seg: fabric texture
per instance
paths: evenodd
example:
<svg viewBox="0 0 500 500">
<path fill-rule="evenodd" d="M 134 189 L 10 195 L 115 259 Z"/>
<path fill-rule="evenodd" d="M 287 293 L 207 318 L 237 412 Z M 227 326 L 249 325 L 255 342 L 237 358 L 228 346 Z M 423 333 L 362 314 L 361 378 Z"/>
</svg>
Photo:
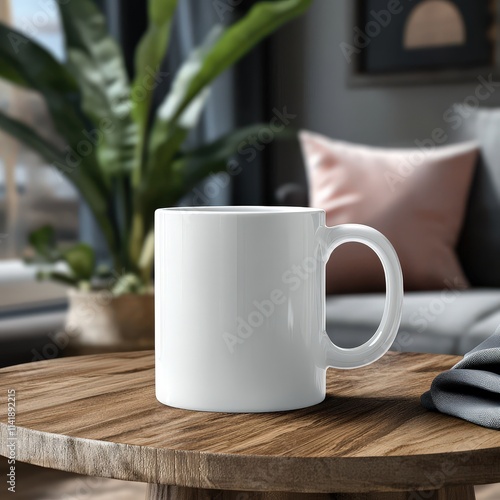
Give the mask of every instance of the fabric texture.
<svg viewBox="0 0 500 500">
<path fill-rule="evenodd" d="M 363 146 L 331 139 L 302 130 L 300 140 L 308 174 L 310 206 L 325 209 L 327 225 L 332 226 L 347 223 L 366 224 L 379 230 L 390 240 L 397 252 L 402 266 L 406 291 L 443 289 L 456 282 L 461 289 L 469 285 L 455 251 L 460 232 L 469 191 L 478 154 L 477 144 L 471 142 L 424 151 L 419 149 L 389 149 Z M 384 273 L 378 259 L 367 247 L 355 243 L 342 246 L 334 252 L 327 266 L 327 293 L 350 293 L 383 291 L 385 287 Z"/>
<path fill-rule="evenodd" d="M 500 324 L 500 289 L 486 289 L 470 288 L 466 290 L 442 290 L 422 292 L 405 292 L 401 323 L 397 337 L 391 350 L 443 354 L 450 354 L 463 356 L 489 337 Z M 369 340 L 377 329 L 383 314 L 385 302 L 385 293 L 363 294 L 329 295 L 326 299 L 326 329 L 329 335 L 338 346 L 348 348 L 358 346 Z"/>
<path fill-rule="evenodd" d="M 491 429 L 500 429 L 500 333 L 496 333 L 465 355 L 464 359 L 455 365 L 452 369 L 437 376 L 432 383 L 430 390 L 422 395 L 421 404 L 427 409 L 437 411 L 460 418 Z"/>
</svg>

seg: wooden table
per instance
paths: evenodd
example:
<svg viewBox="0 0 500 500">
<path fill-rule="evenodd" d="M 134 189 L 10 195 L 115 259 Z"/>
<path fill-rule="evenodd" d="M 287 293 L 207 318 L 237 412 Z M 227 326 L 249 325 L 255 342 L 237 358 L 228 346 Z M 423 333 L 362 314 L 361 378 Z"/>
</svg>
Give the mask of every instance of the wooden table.
<svg viewBox="0 0 500 500">
<path fill-rule="evenodd" d="M 370 367 L 349 371 L 328 370 L 328 396 L 322 404 L 307 409 L 280 413 L 256 414 L 225 414 L 194 412 L 167 407 L 157 402 L 154 395 L 154 354 L 142 351 L 59 359 L 0 369 L 0 393 L 3 401 L 0 416 L 0 454 L 8 456 L 6 404 L 8 389 L 16 390 L 16 456 L 18 461 L 89 475 L 150 483 L 148 499 L 187 498 L 303 498 L 415 500 L 434 499 L 474 499 L 473 485 L 500 482 L 500 433 L 480 427 L 443 415 L 426 411 L 419 404 L 419 397 L 437 373 L 450 367 L 458 358 L 421 354 L 389 354 Z"/>
</svg>

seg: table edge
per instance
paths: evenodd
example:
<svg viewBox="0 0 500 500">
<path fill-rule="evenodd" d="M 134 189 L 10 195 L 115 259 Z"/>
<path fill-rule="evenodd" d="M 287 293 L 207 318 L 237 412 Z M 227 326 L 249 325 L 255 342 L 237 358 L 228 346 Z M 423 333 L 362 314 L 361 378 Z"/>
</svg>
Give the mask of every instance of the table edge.
<svg viewBox="0 0 500 500">
<path fill-rule="evenodd" d="M 92 476 L 148 483 L 155 483 L 198 488 L 234 490 L 296 492 L 307 493 L 363 493 L 377 491 L 399 491 L 440 489 L 445 486 L 486 484 L 500 481 L 500 468 L 496 465 L 500 459 L 500 448 L 463 451 L 448 453 L 431 453 L 407 456 L 390 455 L 382 457 L 291 457 L 231 454 L 168 449 L 96 440 L 46 432 L 16 426 L 16 460 L 43 467 Z M 393 471 L 390 478 L 380 477 L 380 467 L 365 467 L 367 473 L 360 484 L 359 473 L 353 463 L 368 465 L 373 459 L 384 462 L 384 469 L 398 472 L 396 484 Z M 7 424 L 0 422 L 0 455 L 8 458 L 7 439 Z M 230 462 L 232 469 L 241 470 L 241 476 L 228 478 L 224 471 Z M 309 473 L 294 485 L 289 478 L 303 476 L 304 467 Z M 142 470 L 133 466 L 135 461 L 148 464 L 149 468 Z M 58 449 L 58 453 L 46 454 L 48 448 Z M 443 472 L 436 468 L 436 459 L 441 463 Z M 190 474 L 181 474 L 187 467 L 191 470 Z M 199 475 L 192 474 L 192 470 L 199 470 Z"/>
</svg>

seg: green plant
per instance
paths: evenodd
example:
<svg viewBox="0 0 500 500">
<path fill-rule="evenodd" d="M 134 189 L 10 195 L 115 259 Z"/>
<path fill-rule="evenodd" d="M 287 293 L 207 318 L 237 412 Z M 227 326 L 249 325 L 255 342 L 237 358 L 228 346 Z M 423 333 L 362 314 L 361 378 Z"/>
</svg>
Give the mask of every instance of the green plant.
<svg viewBox="0 0 500 500">
<path fill-rule="evenodd" d="M 62 172 L 89 206 L 103 234 L 112 257 L 114 272 L 124 275 L 137 286 L 138 279 L 144 288 L 149 285 L 153 256 L 153 216 L 155 208 L 175 205 L 179 199 L 208 175 L 224 169 L 228 158 L 252 129 L 239 130 L 195 150 L 186 151 L 182 148 L 189 130 L 195 126 L 207 97 L 207 90 L 215 78 L 251 50 L 255 45 L 282 25 L 305 11 L 313 0 L 273 0 L 257 2 L 244 17 L 228 27 L 217 26 L 212 30 L 203 44 L 192 52 L 173 79 L 171 91 L 152 117 L 153 87 L 150 74 L 156 74 L 167 50 L 177 0 L 148 0 L 149 26 L 136 51 L 134 80 L 129 82 L 120 48 L 107 31 L 104 17 L 92 0 L 72 0 L 58 3 L 66 40 L 67 62 L 59 62 L 40 46 L 12 28 L 0 24 L 0 77 L 20 86 L 39 92 L 43 96 L 57 131 L 67 146 L 63 148 L 45 140 L 32 128 L 0 112 L 0 127 L 33 149 Z M 50 262 L 66 260 L 68 273 L 52 273 L 50 277 L 86 287 L 96 272 L 94 252 L 84 243 L 63 251 L 56 250 L 53 234 L 47 227 L 31 235 L 31 243 L 40 258 Z M 90 151 L 80 152 L 83 140 L 94 143 Z"/>
</svg>

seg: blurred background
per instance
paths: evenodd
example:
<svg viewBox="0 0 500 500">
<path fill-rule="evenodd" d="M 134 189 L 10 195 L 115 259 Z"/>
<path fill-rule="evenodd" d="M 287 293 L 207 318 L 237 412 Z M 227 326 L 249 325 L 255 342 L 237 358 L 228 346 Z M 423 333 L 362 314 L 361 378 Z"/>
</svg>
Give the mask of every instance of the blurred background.
<svg viewBox="0 0 500 500">
<path fill-rule="evenodd" d="M 194 146 L 210 142 L 239 127 L 258 123 L 269 124 L 277 115 L 291 133 L 304 128 L 338 140 L 383 147 L 414 147 L 437 127 L 448 128 L 450 108 L 474 95 L 480 77 L 494 80 L 498 74 L 497 2 L 483 0 L 468 6 L 465 2 L 419 1 L 410 8 L 405 2 L 328 0 L 315 0 L 302 16 L 297 16 L 260 43 L 243 58 L 216 78 L 198 124 L 190 133 L 184 144 Z M 99 262 L 109 262 L 106 244 L 89 208 L 63 174 L 24 143 L 0 131 L 1 152 L 0 187 L 0 338 L 4 339 L 0 364 L 29 361 L 47 341 L 47 335 L 64 325 L 67 303 L 66 288 L 49 281 L 35 283 L 35 269 L 23 263 L 31 232 L 50 223 L 58 243 L 65 246 L 81 242 L 91 245 Z M 237 163 L 245 166 L 228 179 L 213 176 L 194 189 L 187 189 L 177 204 L 307 204 L 307 184 L 303 159 L 297 139 L 276 140 L 262 136 L 247 136 L 233 153 Z M 152 113 L 158 109 L 170 91 L 176 72 L 193 49 L 200 44 L 215 24 L 229 25 L 242 18 L 257 2 L 253 0 L 200 2 L 180 1 L 172 25 L 170 46 L 160 64 L 160 71 L 169 76 L 160 78 L 153 94 Z M 38 43 L 62 63 L 67 59 L 64 31 L 55 0 L 0 1 L 0 20 Z M 98 0 L 110 34 L 122 49 L 125 68 L 130 79 L 134 76 L 134 52 L 148 25 L 147 2 Z M 0 106 L 4 112 L 35 128 L 43 138 L 63 144 L 40 93 L 0 79 Z M 500 93 L 494 85 L 484 104 L 491 108 L 500 104 Z M 451 134 L 446 141 L 457 140 Z"/>
<path fill-rule="evenodd" d="M 497 2 L 483 0 L 471 7 L 462 2 L 420 1 L 410 8 L 403 2 L 375 0 L 357 2 L 316 0 L 304 11 L 253 48 L 245 57 L 223 72 L 215 80 L 198 123 L 189 134 L 183 146 L 194 147 L 217 139 L 238 127 L 271 123 L 277 117 L 291 135 L 304 128 L 337 140 L 382 147 L 415 147 L 437 128 L 449 129 L 451 108 L 458 103 L 474 107 L 474 92 L 482 78 L 494 82 L 498 74 Z M 50 224 L 59 245 L 66 246 L 82 242 L 91 246 L 98 262 L 109 263 L 109 254 L 103 237 L 86 203 L 65 176 L 31 148 L 4 132 L 0 132 L 1 149 L 0 188 L 0 337 L 10 341 L 3 344 L 1 364 L 28 361 L 47 341 L 47 335 L 64 325 L 68 300 L 65 287 L 51 281 L 35 282 L 35 268 L 24 264 L 31 231 Z M 308 204 L 306 171 L 298 140 L 292 137 L 284 139 L 248 134 L 234 149 L 233 159 L 239 166 L 237 175 L 210 176 L 193 189 L 187 189 L 175 204 L 269 204 Z M 173 18 L 169 49 L 159 63 L 160 77 L 152 95 L 151 115 L 164 103 L 182 63 L 217 24 L 229 25 L 243 18 L 257 2 L 248 0 L 179 3 Z M 0 1 L 0 20 L 41 45 L 62 63 L 67 61 L 65 34 L 55 0 Z M 127 77 L 134 78 L 134 53 L 148 26 L 147 2 L 101 0 L 96 2 L 104 15 L 109 33 L 121 47 Z M 0 79 L 0 104 L 2 111 L 36 129 L 43 138 L 64 145 L 40 92 Z M 492 108 L 500 104 L 500 94 L 492 84 L 484 105 Z M 446 134 L 446 142 L 457 141 L 457 134 Z"/>
<path fill-rule="evenodd" d="M 226 137 L 240 127 L 258 126 L 217 145 L 226 147 L 226 152 L 205 169 L 205 180 L 194 176 L 190 185 L 159 205 L 304 205 L 309 203 L 305 164 L 296 132 L 304 128 L 334 139 L 372 146 L 410 148 L 429 138 L 437 127 L 449 132 L 456 103 L 470 108 L 500 106 L 498 1 L 483 0 L 475 2 L 428 0 L 405 2 L 377 0 L 303 0 L 292 15 L 242 57 L 216 77 L 199 119 L 182 142 L 183 151 L 193 151 L 206 144 Z M 142 235 L 143 247 L 124 260 L 112 261 L 105 236 L 95 220 L 91 208 L 60 169 L 22 142 L 0 129 L 0 366 L 76 354 L 152 347 L 151 268 L 134 268 L 140 257 L 152 255 L 147 233 Z M 144 127 L 149 130 L 167 109 L 168 96 L 188 84 L 176 79 L 182 66 L 217 23 L 227 27 L 243 19 L 259 0 L 180 0 L 171 23 L 169 48 L 150 75 L 156 83 Z M 64 27 L 56 0 L 0 0 L 0 22 L 34 41 L 48 51 L 58 63 L 67 64 L 68 54 Z M 123 0 L 95 0 L 108 31 L 123 54 L 124 75 L 132 82 L 137 70 L 136 50 L 149 25 L 148 3 Z M 36 130 L 40 137 L 61 150 L 66 146 L 63 134 L 39 90 L 0 79 L 0 111 Z M 37 281 L 38 268 L 24 261 L 33 256 L 33 246 L 58 264 L 60 273 L 77 272 L 67 252 L 52 249 L 53 238 L 62 249 L 74 249 L 79 257 L 92 248 L 92 269 L 80 279 L 63 285 L 59 280 Z M 17 39 L 0 51 L 0 67 L 16 60 L 16 49 L 24 50 Z M 131 322 L 125 311 L 132 309 L 135 323 L 149 330 L 149 337 L 138 338 L 122 324 Z M 110 210 L 112 224 L 125 234 L 129 220 L 113 205 Z M 56 498 L 53 493 L 34 492 L 25 485 L 25 498 Z M 114 498 L 134 498 L 138 491 L 116 490 Z M 213 156 L 213 150 L 193 154 L 192 161 Z M 113 291 L 111 295 L 84 295 L 89 289 Z M 131 291 L 143 296 L 140 302 L 129 303 Z M 83 302 L 92 310 L 91 319 L 81 313 Z M 487 90 L 485 99 L 476 97 L 478 85 Z M 90 337 L 74 332 L 85 324 Z M 50 224 L 51 232 L 29 235 Z M 460 134 L 447 134 L 447 143 L 458 140 Z M 277 124 L 281 134 L 269 132 L 271 124 Z M 125 184 L 125 200 L 130 200 L 130 184 Z M 119 189 L 112 183 L 111 199 Z"/>
</svg>

